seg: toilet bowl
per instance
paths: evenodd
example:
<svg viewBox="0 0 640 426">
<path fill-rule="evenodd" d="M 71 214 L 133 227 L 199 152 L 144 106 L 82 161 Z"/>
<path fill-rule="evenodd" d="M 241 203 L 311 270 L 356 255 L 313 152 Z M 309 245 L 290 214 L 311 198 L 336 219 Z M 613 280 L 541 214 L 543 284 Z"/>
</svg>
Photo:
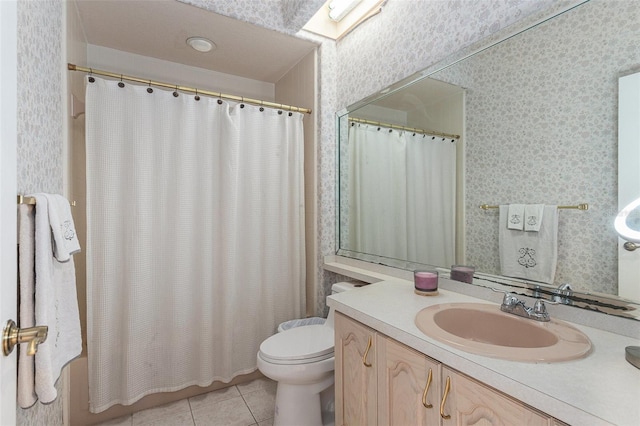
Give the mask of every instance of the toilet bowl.
<svg viewBox="0 0 640 426">
<path fill-rule="evenodd" d="M 333 424 L 334 416 L 333 402 L 334 368 L 334 348 L 333 311 L 331 309 L 324 325 L 304 325 L 286 330 L 269 337 L 261 344 L 257 357 L 257 368 L 267 377 L 277 382 L 277 387 L 274 426 L 325 426 Z M 337 283 L 332 286 L 332 294 L 355 288 L 353 283 Z"/>
</svg>

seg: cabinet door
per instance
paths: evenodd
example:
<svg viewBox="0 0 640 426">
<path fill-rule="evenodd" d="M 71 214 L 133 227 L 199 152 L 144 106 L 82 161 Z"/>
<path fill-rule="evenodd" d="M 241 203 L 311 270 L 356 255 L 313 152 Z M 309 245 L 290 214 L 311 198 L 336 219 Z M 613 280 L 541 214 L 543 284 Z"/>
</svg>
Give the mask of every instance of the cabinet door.
<svg viewBox="0 0 640 426">
<path fill-rule="evenodd" d="M 396 425 L 400 426 L 409 425 L 438 425 L 440 417 L 439 412 L 441 365 L 426 356 L 391 339 L 378 335 L 377 345 L 378 377 L 378 425 Z"/>
<path fill-rule="evenodd" d="M 376 333 L 371 329 L 336 312 L 335 317 L 335 367 L 336 425 L 360 426 L 359 425 L 375 426 L 377 422 L 376 404 L 377 394 L 376 367 Z"/>
<path fill-rule="evenodd" d="M 552 419 L 523 404 L 504 395 L 493 389 L 479 383 L 444 366 L 442 373 L 443 389 L 446 394 L 446 381 L 450 381 L 449 391 L 443 406 L 443 414 L 451 418 L 443 418 L 443 425 L 456 425 L 460 426 L 469 425 L 501 425 L 525 425 L 532 426 L 543 425 L 547 426 L 551 424 Z"/>
</svg>

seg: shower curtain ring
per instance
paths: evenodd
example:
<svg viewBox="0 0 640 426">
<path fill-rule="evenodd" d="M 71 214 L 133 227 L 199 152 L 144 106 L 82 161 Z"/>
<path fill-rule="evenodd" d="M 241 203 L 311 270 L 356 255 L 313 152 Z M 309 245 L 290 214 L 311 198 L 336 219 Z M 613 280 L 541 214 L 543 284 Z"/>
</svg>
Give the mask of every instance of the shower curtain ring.
<svg viewBox="0 0 640 426">
<path fill-rule="evenodd" d="M 198 94 L 198 89 L 196 88 L 195 90 L 196 94 L 194 98 L 197 102 L 198 101 L 200 100 L 200 96 Z"/>
<path fill-rule="evenodd" d="M 119 81 L 118 85 L 120 88 L 124 88 L 125 86 L 125 85 L 122 80 L 123 80 L 123 76 L 121 73 L 120 78 L 120 83 Z"/>
<path fill-rule="evenodd" d="M 173 94 L 174 97 L 178 97 L 179 95 L 178 91 L 177 93 L 178 87 L 176 84 Z"/>
<path fill-rule="evenodd" d="M 241 102 L 240 107 L 241 109 L 245 107 L 244 102 L 244 97 L 241 97 Z"/>
<path fill-rule="evenodd" d="M 149 80 L 149 87 L 147 88 L 147 92 L 149 93 L 153 93 L 153 89 L 151 87 L 151 80 Z"/>
<path fill-rule="evenodd" d="M 90 83 L 94 83 L 95 82 L 95 78 L 92 75 L 93 71 L 92 68 L 89 68 L 89 75 L 88 80 Z"/>
</svg>

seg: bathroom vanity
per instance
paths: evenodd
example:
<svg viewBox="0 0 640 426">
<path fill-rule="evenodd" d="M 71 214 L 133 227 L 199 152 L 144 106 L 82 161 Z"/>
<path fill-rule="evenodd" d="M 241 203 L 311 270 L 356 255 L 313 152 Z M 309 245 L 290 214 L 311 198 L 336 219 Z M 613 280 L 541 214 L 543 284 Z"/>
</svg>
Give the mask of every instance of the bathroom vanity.
<svg viewBox="0 0 640 426">
<path fill-rule="evenodd" d="M 473 354 L 429 337 L 415 325 L 415 316 L 424 308 L 439 304 L 488 302 L 462 294 L 441 289 L 439 296 L 424 297 L 414 294 L 411 281 L 392 279 L 372 284 L 359 290 L 328 297 L 328 305 L 336 309 L 335 337 L 336 383 L 336 424 L 362 424 L 371 425 L 404 424 L 419 425 L 475 424 L 484 420 L 491 424 L 555 425 L 564 423 L 579 425 L 636 425 L 640 423 L 640 371 L 625 361 L 624 352 L 626 346 L 640 344 L 637 339 L 582 325 L 572 324 L 591 339 L 591 351 L 580 359 L 549 363 L 520 362 Z"/>
</svg>

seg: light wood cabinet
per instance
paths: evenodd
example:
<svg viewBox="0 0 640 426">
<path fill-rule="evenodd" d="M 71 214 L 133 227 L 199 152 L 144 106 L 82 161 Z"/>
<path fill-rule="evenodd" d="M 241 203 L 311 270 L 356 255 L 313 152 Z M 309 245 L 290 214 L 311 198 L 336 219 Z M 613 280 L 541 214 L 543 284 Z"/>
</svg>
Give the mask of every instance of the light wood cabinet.
<svg viewBox="0 0 640 426">
<path fill-rule="evenodd" d="M 378 335 L 377 340 L 378 384 L 378 424 L 385 425 L 438 425 L 440 416 L 438 411 L 441 394 L 440 378 L 441 374 L 441 364 L 412 349 L 408 348 L 392 339 Z"/>
<path fill-rule="evenodd" d="M 364 426 L 387 425 L 432 425 L 436 426 L 461 425 L 507 425 L 550 426 L 562 424 L 561 422 L 458 372 L 435 360 L 371 329 L 344 315 L 336 313 L 335 329 L 336 337 L 335 353 L 336 391 L 336 425 Z"/>
<path fill-rule="evenodd" d="M 376 332 L 369 328 L 336 312 L 335 319 L 335 387 L 337 396 L 335 405 L 336 425 L 376 425 L 377 390 Z"/>
</svg>

